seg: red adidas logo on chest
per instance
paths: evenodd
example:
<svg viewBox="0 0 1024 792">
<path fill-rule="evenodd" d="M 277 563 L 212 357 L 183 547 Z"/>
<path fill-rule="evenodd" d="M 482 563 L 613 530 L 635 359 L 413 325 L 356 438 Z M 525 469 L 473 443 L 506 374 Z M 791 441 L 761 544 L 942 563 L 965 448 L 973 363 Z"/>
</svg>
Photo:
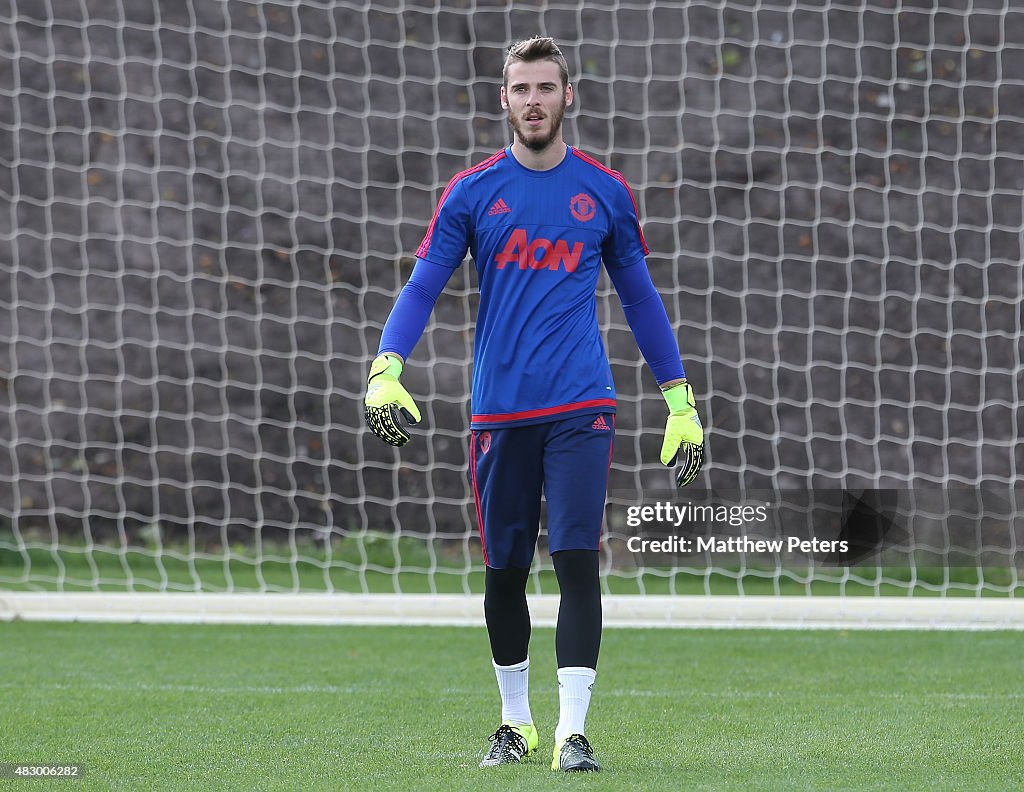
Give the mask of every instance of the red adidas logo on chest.
<svg viewBox="0 0 1024 792">
<path fill-rule="evenodd" d="M 509 213 L 512 211 L 503 199 L 499 198 L 488 211 L 488 215 L 492 216 Z"/>
</svg>

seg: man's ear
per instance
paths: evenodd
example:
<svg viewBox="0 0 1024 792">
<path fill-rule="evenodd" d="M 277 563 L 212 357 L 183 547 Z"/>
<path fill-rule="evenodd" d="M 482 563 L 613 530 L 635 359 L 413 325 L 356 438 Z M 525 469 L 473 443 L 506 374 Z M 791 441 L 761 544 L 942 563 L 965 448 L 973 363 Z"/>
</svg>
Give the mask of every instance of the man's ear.
<svg viewBox="0 0 1024 792">
<path fill-rule="evenodd" d="M 508 110 L 509 108 L 507 97 L 507 92 L 505 86 L 500 87 L 500 105 L 503 110 Z"/>
<path fill-rule="evenodd" d="M 565 89 L 565 102 L 566 106 L 572 105 L 574 98 L 574 92 L 572 84 L 568 83 Z"/>
</svg>

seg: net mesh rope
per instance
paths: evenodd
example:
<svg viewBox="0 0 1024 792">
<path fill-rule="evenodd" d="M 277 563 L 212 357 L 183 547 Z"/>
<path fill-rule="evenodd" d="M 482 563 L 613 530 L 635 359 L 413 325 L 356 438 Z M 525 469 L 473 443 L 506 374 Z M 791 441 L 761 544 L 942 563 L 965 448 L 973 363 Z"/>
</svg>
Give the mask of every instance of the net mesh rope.
<svg viewBox="0 0 1024 792">
<path fill-rule="evenodd" d="M 504 47 L 535 32 L 556 37 L 569 58 L 578 98 L 566 118 L 566 139 L 623 173 L 634 190 L 651 253 L 649 268 L 666 304 L 711 437 L 702 487 L 734 489 L 1014 485 L 1021 475 L 1021 373 L 1024 13 L 1007 2 L 816 1 L 504 3 L 331 2 L 0 0 L 0 586 L 66 589 L 328 591 L 476 591 L 482 575 L 475 514 L 466 471 L 476 273 L 468 262 L 452 279 L 402 377 L 424 411 L 424 428 L 398 453 L 363 428 L 361 400 L 369 361 L 446 180 L 508 143 L 508 130 L 497 100 Z M 623 505 L 668 486 L 670 474 L 656 462 L 666 408 L 603 276 L 597 304 L 619 393 L 611 503 Z M 736 584 L 762 577 L 775 592 L 786 582 L 913 586 L 917 578 L 889 579 L 882 568 L 791 570 L 784 567 L 645 567 L 614 548 L 629 532 L 610 518 L 602 565 L 609 590 L 677 590 L 686 579 L 711 592 L 714 575 Z M 1011 549 L 1009 574 L 957 583 L 946 570 L 936 590 L 1009 591 L 1018 585 Z M 540 553 L 532 583 L 539 590 L 550 562 Z"/>
</svg>

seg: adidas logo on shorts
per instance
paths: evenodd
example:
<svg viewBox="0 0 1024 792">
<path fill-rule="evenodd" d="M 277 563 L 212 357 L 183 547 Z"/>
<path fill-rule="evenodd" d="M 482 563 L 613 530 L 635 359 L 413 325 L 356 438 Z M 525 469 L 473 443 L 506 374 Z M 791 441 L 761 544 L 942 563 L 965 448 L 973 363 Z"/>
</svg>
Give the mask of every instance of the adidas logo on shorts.
<svg viewBox="0 0 1024 792">
<path fill-rule="evenodd" d="M 604 415 L 599 415 L 593 423 L 592 422 L 591 428 L 598 430 L 610 431 L 611 427 L 606 421 Z"/>
</svg>

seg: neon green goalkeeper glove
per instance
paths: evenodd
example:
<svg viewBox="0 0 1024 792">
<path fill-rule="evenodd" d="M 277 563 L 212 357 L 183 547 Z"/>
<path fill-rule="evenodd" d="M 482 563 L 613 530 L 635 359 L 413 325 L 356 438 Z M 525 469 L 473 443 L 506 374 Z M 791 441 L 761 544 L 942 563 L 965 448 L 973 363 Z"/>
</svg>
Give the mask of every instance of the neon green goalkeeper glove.
<svg viewBox="0 0 1024 792">
<path fill-rule="evenodd" d="M 401 360 L 393 355 L 382 354 L 372 361 L 364 404 L 366 420 L 371 431 L 383 441 L 393 446 L 400 447 L 404 445 L 410 440 L 410 436 L 399 420 L 400 412 L 407 422 L 414 425 L 420 422 L 421 414 L 409 393 L 398 381 L 404 367 Z"/>
<path fill-rule="evenodd" d="M 704 455 L 704 435 L 703 426 L 697 411 L 692 389 L 685 378 L 682 382 L 664 391 L 663 395 L 669 407 L 670 414 L 667 420 L 665 435 L 660 457 L 662 464 L 671 467 L 679 459 L 680 465 L 676 474 L 676 483 L 678 487 L 683 487 L 691 483 L 697 476 L 703 463 Z"/>
</svg>

